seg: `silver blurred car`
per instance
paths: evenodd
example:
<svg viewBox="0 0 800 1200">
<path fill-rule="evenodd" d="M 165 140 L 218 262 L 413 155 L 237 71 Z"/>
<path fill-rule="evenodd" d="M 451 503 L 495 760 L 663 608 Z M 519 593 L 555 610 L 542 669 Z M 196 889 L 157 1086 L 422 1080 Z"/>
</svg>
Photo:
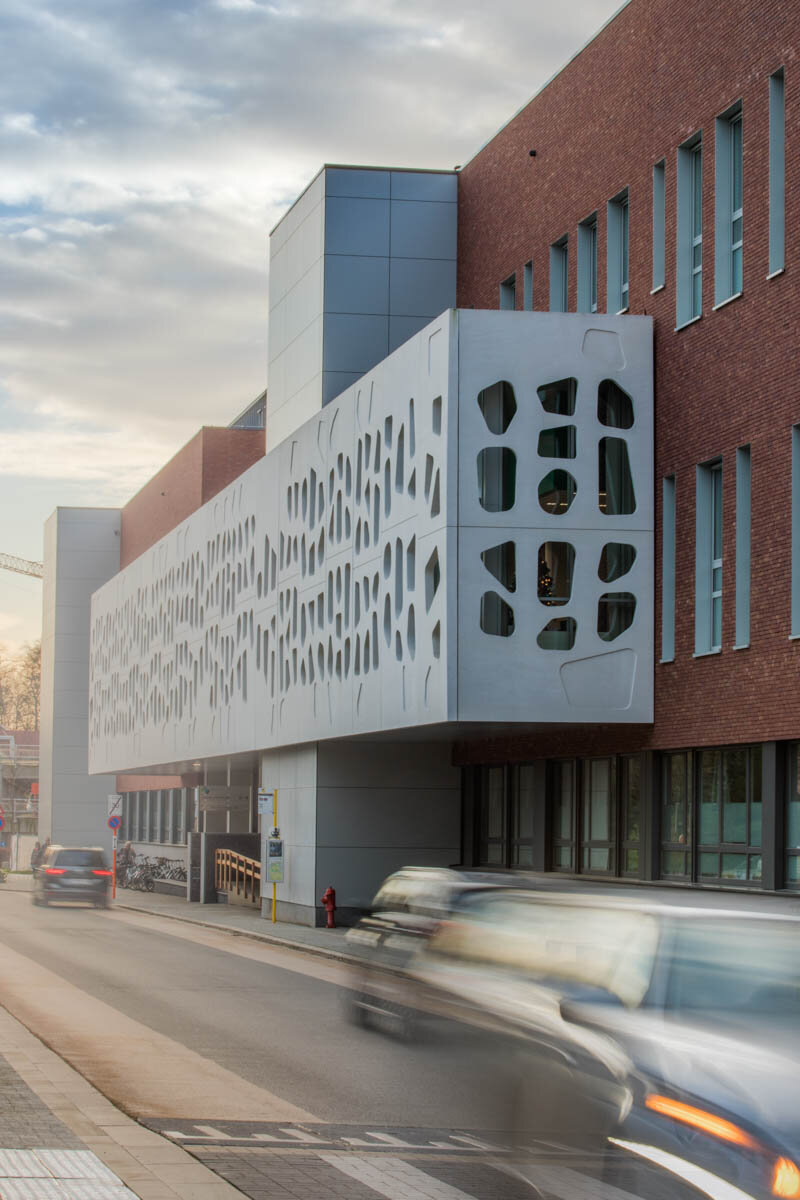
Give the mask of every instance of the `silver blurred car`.
<svg viewBox="0 0 800 1200">
<path fill-rule="evenodd" d="M 465 900 L 456 920 L 441 925 L 411 970 L 431 1009 L 495 1038 L 499 1055 L 515 1062 L 514 1171 L 536 1191 L 571 1196 L 591 1185 L 603 1196 L 649 1200 L 759 1200 L 800 1197 L 800 924 L 795 905 L 758 897 L 730 901 L 702 896 L 660 896 L 610 889 L 604 893 L 518 891 L 486 892 Z M 553 1155 L 561 1152 L 561 1167 L 553 1168 Z"/>
</svg>

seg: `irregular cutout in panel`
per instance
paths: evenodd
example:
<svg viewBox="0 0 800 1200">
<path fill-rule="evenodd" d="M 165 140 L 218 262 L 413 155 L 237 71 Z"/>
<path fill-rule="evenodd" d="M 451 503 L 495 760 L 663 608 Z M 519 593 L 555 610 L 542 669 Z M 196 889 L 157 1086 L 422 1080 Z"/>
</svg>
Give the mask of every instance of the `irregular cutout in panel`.
<svg viewBox="0 0 800 1200">
<path fill-rule="evenodd" d="M 633 403 L 632 398 L 615 381 L 607 379 L 601 382 L 598 389 L 598 398 L 597 411 L 598 421 L 604 426 L 623 429 L 630 429 L 634 424 Z"/>
<path fill-rule="evenodd" d="M 427 503 L 429 499 L 433 479 L 434 461 L 433 457 L 427 453 L 425 464 L 424 487 L 424 496 Z"/>
<path fill-rule="evenodd" d="M 410 498 L 415 498 L 416 494 L 416 468 L 410 474 L 407 487 L 407 493 Z"/>
<path fill-rule="evenodd" d="M 409 656 L 413 662 L 415 657 L 415 614 L 413 604 L 409 605 L 407 620 L 407 633 L 406 642 Z"/>
<path fill-rule="evenodd" d="M 600 439 L 598 446 L 599 470 L 599 485 L 598 504 L 601 512 L 607 515 L 631 515 L 636 509 L 635 495 L 627 444 L 623 438 L 604 437 Z"/>
<path fill-rule="evenodd" d="M 409 401 L 409 458 L 413 459 L 415 455 L 415 423 L 414 400 L 412 397 Z"/>
<path fill-rule="evenodd" d="M 480 451 L 477 458 L 478 496 L 480 504 L 485 511 L 492 512 L 506 511 L 512 508 L 515 501 L 516 479 L 516 456 L 512 450 L 506 447 L 490 447 Z"/>
<path fill-rule="evenodd" d="M 402 662 L 403 658 L 403 646 L 400 632 L 396 630 L 395 639 L 395 654 L 397 662 Z"/>
<path fill-rule="evenodd" d="M 540 602 L 549 606 L 564 606 L 571 598 L 575 557 L 575 549 L 570 543 L 553 541 L 542 544 L 539 549 L 538 562 L 538 579 L 537 592 Z"/>
<path fill-rule="evenodd" d="M 395 595 L 394 601 L 395 607 L 395 617 L 399 616 L 403 606 L 403 550 L 402 541 L 398 538 L 396 541 L 394 571 Z"/>
<path fill-rule="evenodd" d="M 600 638 L 608 642 L 613 641 L 632 626 L 635 615 L 636 599 L 631 592 L 614 592 L 601 595 L 598 602 L 597 631 Z"/>
<path fill-rule="evenodd" d="M 488 591 L 481 596 L 480 609 L 480 627 L 483 632 L 495 636 L 509 637 L 514 631 L 514 615 L 513 610 L 499 594 L 493 591 Z"/>
<path fill-rule="evenodd" d="M 550 472 L 539 482 L 538 495 L 540 505 L 545 512 L 558 516 L 562 515 L 568 511 L 577 493 L 577 484 L 573 476 L 565 470 L 558 468 Z"/>
<path fill-rule="evenodd" d="M 441 623 L 437 621 L 432 631 L 432 652 L 435 659 L 439 659 L 441 652 Z"/>
<path fill-rule="evenodd" d="M 517 411 L 517 406 L 513 388 L 508 381 L 501 380 L 480 391 L 477 398 L 477 402 L 489 430 L 493 434 L 500 435 L 506 433 Z"/>
<path fill-rule="evenodd" d="M 432 433 L 440 436 L 442 427 L 442 397 L 440 396 L 434 399 L 432 403 Z"/>
<path fill-rule="evenodd" d="M 632 567 L 636 557 L 636 548 L 632 545 L 626 543 L 610 542 L 605 544 L 601 553 L 598 569 L 598 576 L 602 582 L 611 583 L 629 572 Z"/>
<path fill-rule="evenodd" d="M 576 427 L 571 424 L 542 430 L 539 435 L 538 448 L 538 456 L 545 457 L 567 458 L 572 459 L 576 457 Z"/>
<path fill-rule="evenodd" d="M 562 416 L 573 416 L 575 411 L 577 388 L 577 380 L 573 378 L 567 378 L 540 386 L 537 391 L 541 403 L 544 410 L 549 413 Z"/>
<path fill-rule="evenodd" d="M 577 625 L 575 620 L 570 617 L 552 619 L 542 630 L 537 637 L 537 643 L 541 649 L 550 650 L 567 651 L 572 649 L 575 642 Z"/>
<path fill-rule="evenodd" d="M 388 541 L 384 549 L 383 560 L 383 573 L 384 579 L 388 579 L 391 572 L 391 543 Z"/>
<path fill-rule="evenodd" d="M 384 611 L 383 626 L 385 642 L 388 648 L 391 644 L 391 630 L 392 626 L 391 617 L 391 604 L 390 597 L 387 593 L 384 603 Z"/>
<path fill-rule="evenodd" d="M 401 425 L 397 440 L 395 467 L 395 489 L 397 493 L 402 493 L 404 486 L 405 462 L 404 458 L 405 452 L 405 434 L 404 427 Z"/>
<path fill-rule="evenodd" d="M 481 559 L 487 569 L 508 591 L 512 592 L 516 591 L 516 544 L 512 541 L 506 541 L 481 552 Z"/>
<path fill-rule="evenodd" d="M 430 514 L 432 518 L 437 517 L 440 513 L 440 473 L 437 468 L 431 501 Z"/>
<path fill-rule="evenodd" d="M 438 552 L 438 548 L 435 548 L 429 558 L 425 568 L 425 594 L 426 612 L 429 612 L 435 596 L 438 590 L 441 576 Z"/>
<path fill-rule="evenodd" d="M 638 659 L 636 652 L 631 649 L 622 649 L 564 663 L 560 669 L 561 682 L 567 699 L 571 706 L 623 710 L 631 706 Z"/>
<path fill-rule="evenodd" d="M 386 450 L 390 450 L 392 445 L 393 427 L 392 417 L 388 416 L 385 420 L 384 425 L 384 439 Z"/>
<path fill-rule="evenodd" d="M 596 329 L 590 329 L 585 332 L 582 347 L 582 352 L 585 357 L 605 366 L 615 368 L 623 368 L 625 364 L 625 357 L 620 336 L 616 331 Z"/>
<path fill-rule="evenodd" d="M 410 541 L 406 550 L 406 585 L 409 592 L 413 592 L 415 585 L 415 566 L 416 538 L 414 535 Z"/>
</svg>

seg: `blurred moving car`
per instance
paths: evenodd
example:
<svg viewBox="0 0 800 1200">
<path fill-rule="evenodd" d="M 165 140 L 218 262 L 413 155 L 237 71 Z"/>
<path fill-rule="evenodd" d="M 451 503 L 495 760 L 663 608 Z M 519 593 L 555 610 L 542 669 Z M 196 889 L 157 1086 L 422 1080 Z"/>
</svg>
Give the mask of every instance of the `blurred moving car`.
<svg viewBox="0 0 800 1200">
<path fill-rule="evenodd" d="M 406 867 L 388 877 L 377 892 L 368 915 L 346 934 L 348 949 L 360 962 L 354 969 L 352 989 L 348 996 L 349 1015 L 358 1024 L 372 1023 L 404 1036 L 409 1036 L 415 1024 L 417 1006 L 420 1001 L 417 985 L 408 975 L 408 970 L 418 954 L 443 921 L 447 920 L 465 894 L 521 883 L 518 876 L 460 871 L 446 868 Z"/>
<path fill-rule="evenodd" d="M 103 850 L 99 847 L 68 847 L 51 845 L 34 876 L 32 898 L 34 904 L 43 905 L 58 901 L 85 902 L 100 907 L 107 907 L 110 903 L 110 889 L 112 873 L 107 864 Z"/>
<path fill-rule="evenodd" d="M 570 1169 L 626 1196 L 652 1200 L 800 1198 L 800 923 L 794 907 L 753 898 L 711 910 L 699 895 L 677 904 L 609 890 L 605 892 L 487 891 L 465 897 L 455 920 L 439 925 L 412 971 L 443 1014 L 503 1038 L 517 1067 L 515 1101 L 516 1173 L 548 1193 L 555 1177 L 547 1161 L 554 1145 L 570 1150 Z"/>
</svg>

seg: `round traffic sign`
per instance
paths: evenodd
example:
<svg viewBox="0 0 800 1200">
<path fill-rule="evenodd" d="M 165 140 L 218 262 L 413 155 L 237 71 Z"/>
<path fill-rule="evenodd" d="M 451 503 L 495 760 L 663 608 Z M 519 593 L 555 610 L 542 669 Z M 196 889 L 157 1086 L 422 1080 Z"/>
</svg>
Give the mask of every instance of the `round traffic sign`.
<svg viewBox="0 0 800 1200">
<path fill-rule="evenodd" d="M 118 816 L 112 816 L 108 818 L 108 827 L 113 830 L 116 831 L 119 827 L 121 823 L 121 818 Z"/>
<path fill-rule="evenodd" d="M 4 817 L 1 813 L 0 816 L 0 829 L 2 829 L 4 825 L 5 821 Z"/>
</svg>

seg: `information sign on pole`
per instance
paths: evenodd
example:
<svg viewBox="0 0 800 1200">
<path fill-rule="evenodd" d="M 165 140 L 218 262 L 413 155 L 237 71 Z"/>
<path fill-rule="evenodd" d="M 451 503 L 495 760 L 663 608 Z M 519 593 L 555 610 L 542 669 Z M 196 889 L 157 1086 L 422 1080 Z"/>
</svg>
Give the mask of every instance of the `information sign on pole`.
<svg viewBox="0 0 800 1200">
<path fill-rule="evenodd" d="M 268 881 L 275 884 L 284 882 L 284 843 L 281 837 L 269 837 L 267 841 L 267 865 Z"/>
<path fill-rule="evenodd" d="M 121 817 L 114 815 L 109 817 L 107 822 L 108 826 L 114 833 L 116 836 L 116 831 L 118 830 L 121 823 Z"/>
<path fill-rule="evenodd" d="M 260 788 L 259 787 L 257 795 L 258 816 L 271 815 L 274 801 L 274 791 Z"/>
<path fill-rule="evenodd" d="M 108 816 L 110 817 L 121 813 L 122 807 L 122 795 L 116 793 L 108 795 Z"/>
</svg>

